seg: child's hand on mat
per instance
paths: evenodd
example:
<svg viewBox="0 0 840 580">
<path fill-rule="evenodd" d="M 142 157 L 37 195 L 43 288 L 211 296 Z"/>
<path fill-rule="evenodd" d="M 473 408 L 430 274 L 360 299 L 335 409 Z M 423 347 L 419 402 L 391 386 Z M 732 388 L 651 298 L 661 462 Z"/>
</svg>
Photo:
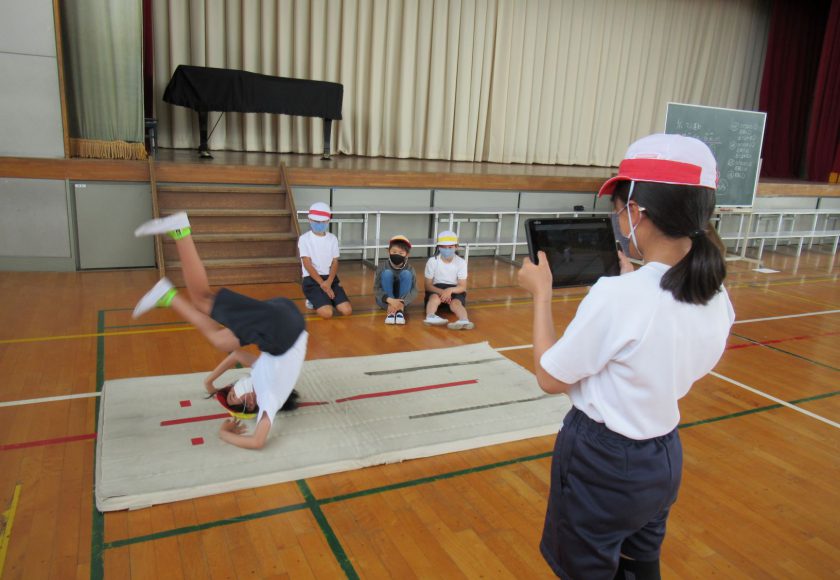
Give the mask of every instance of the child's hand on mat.
<svg viewBox="0 0 840 580">
<path fill-rule="evenodd" d="M 226 419 L 222 424 L 220 428 L 220 432 L 227 432 L 239 435 L 243 434 L 246 430 L 246 426 L 242 424 L 239 420 L 233 419 Z"/>
<path fill-rule="evenodd" d="M 628 257 L 619 249 L 618 254 L 620 266 L 620 274 L 633 273 L 635 269 L 632 263 Z"/>
<path fill-rule="evenodd" d="M 214 387 L 212 379 L 211 380 L 209 376 L 208 377 L 204 379 L 204 386 L 207 392 L 212 395 L 216 393 L 218 389 Z"/>
<path fill-rule="evenodd" d="M 552 275 L 545 252 L 541 251 L 538 254 L 538 264 L 533 264 L 528 257 L 523 258 L 523 264 L 518 274 L 518 279 L 520 286 L 530 292 L 535 298 L 539 297 L 550 296 L 552 291 Z"/>
</svg>

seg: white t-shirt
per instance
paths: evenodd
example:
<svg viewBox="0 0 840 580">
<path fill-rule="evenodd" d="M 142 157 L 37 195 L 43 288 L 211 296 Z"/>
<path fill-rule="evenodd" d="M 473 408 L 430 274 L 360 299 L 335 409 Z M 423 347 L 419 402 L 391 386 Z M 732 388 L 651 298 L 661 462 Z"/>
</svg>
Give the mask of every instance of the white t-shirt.
<svg viewBox="0 0 840 580">
<path fill-rule="evenodd" d="M 281 355 L 272 355 L 262 351 L 251 368 L 251 376 L 259 410 L 258 423 L 264 412 L 272 423 L 277 413 L 289 397 L 299 377 L 305 358 L 307 349 L 308 333 L 303 331 L 291 348 Z"/>
<path fill-rule="evenodd" d="M 320 276 L 328 276 L 333 259 L 339 258 L 339 247 L 337 237 L 330 232 L 326 232 L 324 236 L 319 236 L 311 231 L 309 231 L 300 236 L 298 243 L 299 254 L 301 258 L 306 257 L 310 258 L 314 267 Z M 302 273 L 304 277 L 310 276 L 306 269 L 302 265 Z"/>
<path fill-rule="evenodd" d="M 433 284 L 446 284 L 457 285 L 459 280 L 463 280 L 468 277 L 466 261 L 456 254 L 450 262 L 444 261 L 439 255 L 431 257 L 427 262 L 425 269 L 425 278 L 429 278 L 433 280 Z"/>
<path fill-rule="evenodd" d="M 727 293 L 724 288 L 704 306 L 677 302 L 672 294 L 658 286 L 669 266 L 659 263 L 649 263 L 635 272 L 615 277 L 603 277 L 591 288 L 562 337 L 541 358 L 541 366 L 556 379 L 572 385 L 568 392 L 573 404 L 593 420 L 603 423 L 611 430 L 632 439 L 647 439 L 667 434 L 677 426 L 680 416 L 677 402 L 688 392 L 693 383 L 711 371 L 722 355 L 735 314 Z"/>
</svg>

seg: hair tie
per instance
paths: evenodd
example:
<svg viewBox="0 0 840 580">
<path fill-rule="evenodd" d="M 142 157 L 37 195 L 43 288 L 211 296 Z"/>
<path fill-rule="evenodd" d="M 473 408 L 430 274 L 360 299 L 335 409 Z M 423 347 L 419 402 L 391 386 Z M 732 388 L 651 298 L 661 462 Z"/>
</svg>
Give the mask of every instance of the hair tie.
<svg viewBox="0 0 840 580">
<path fill-rule="evenodd" d="M 694 230 L 687 235 L 690 239 L 694 240 L 706 235 L 706 234 L 705 230 Z"/>
</svg>

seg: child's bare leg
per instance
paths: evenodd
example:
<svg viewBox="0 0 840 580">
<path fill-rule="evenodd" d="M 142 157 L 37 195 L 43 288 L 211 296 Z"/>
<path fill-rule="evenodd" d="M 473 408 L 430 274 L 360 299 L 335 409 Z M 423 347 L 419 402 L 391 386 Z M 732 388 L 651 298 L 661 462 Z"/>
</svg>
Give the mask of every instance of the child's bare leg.
<svg viewBox="0 0 840 580">
<path fill-rule="evenodd" d="M 345 316 L 349 316 L 352 312 L 352 307 L 350 301 L 339 303 L 336 307 L 339 313 Z"/>
<path fill-rule="evenodd" d="M 333 308 L 330 304 L 328 304 L 318 308 L 315 312 L 323 319 L 328 319 L 332 318 L 334 313 Z"/>
<path fill-rule="evenodd" d="M 426 307 L 426 314 L 427 318 L 435 314 L 437 310 L 441 303 L 440 295 L 436 294 L 432 294 L 430 297 Z"/>
<path fill-rule="evenodd" d="M 210 288 L 205 267 L 198 253 L 191 234 L 175 241 L 186 285 L 193 303 L 198 310 L 205 314 L 209 314 L 213 306 L 214 295 Z"/>
<path fill-rule="evenodd" d="M 461 301 L 457 299 L 452 299 L 450 303 L 450 308 L 455 315 L 457 316 L 457 320 L 468 320 L 468 315 L 466 309 L 463 305 Z"/>
<path fill-rule="evenodd" d="M 177 293 L 172 299 L 171 304 L 172 309 L 174 310 L 199 330 L 208 340 L 211 344 L 219 350 L 226 352 L 231 352 L 241 347 L 239 340 L 231 330 L 222 327 L 188 300 Z"/>
</svg>

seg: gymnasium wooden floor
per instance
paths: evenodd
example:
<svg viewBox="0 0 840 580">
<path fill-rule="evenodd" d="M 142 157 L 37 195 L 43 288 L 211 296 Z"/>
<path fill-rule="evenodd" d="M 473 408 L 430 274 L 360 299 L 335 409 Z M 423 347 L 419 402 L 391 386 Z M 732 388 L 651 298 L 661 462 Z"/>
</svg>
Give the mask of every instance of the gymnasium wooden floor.
<svg viewBox="0 0 840 580">
<path fill-rule="evenodd" d="M 157 312 L 138 323 L 129 319 L 134 302 L 157 278 L 153 270 L 74 273 L 0 273 L 0 510 L 3 514 L 3 578 L 480 578 L 550 578 L 537 547 L 546 503 L 553 436 L 159 506 L 138 511 L 98 514 L 92 504 L 97 393 L 105 379 L 212 370 L 220 356 L 171 312 Z M 671 516 L 662 558 L 664 578 L 826 578 L 840 575 L 840 261 L 823 252 L 805 252 L 799 261 L 784 249 L 765 255 L 765 265 L 782 272 L 762 275 L 746 262 L 731 262 L 727 284 L 739 318 L 717 372 L 699 381 L 681 404 L 685 468 L 681 496 Z M 529 297 L 515 285 L 515 267 L 484 257 L 470 261 L 470 313 L 478 328 L 470 333 L 425 328 L 416 309 L 405 327 L 385 327 L 371 300 L 372 271 L 355 262 L 343 262 L 340 273 L 356 310 L 350 318 L 309 322 L 311 359 L 435 348 L 487 340 L 507 356 L 532 369 Z M 557 291 L 553 311 L 561 328 L 571 319 L 585 289 Z M 289 284 L 237 288 L 259 298 L 282 295 L 301 300 L 299 287 Z"/>
</svg>

